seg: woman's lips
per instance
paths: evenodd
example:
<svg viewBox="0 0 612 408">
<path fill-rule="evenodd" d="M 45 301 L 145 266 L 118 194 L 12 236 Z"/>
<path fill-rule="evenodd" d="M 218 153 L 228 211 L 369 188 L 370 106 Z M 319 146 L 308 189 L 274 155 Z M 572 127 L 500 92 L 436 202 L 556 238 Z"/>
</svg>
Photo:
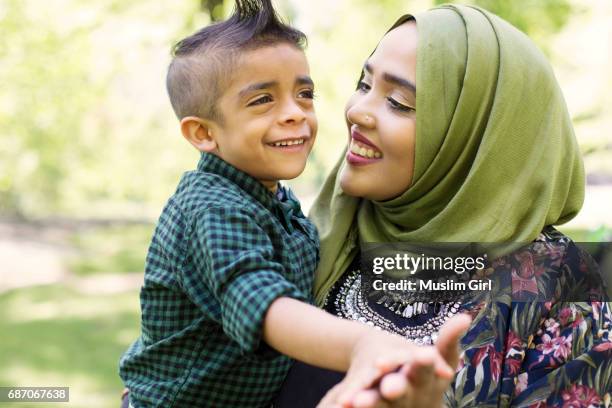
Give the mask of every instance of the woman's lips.
<svg viewBox="0 0 612 408">
<path fill-rule="evenodd" d="M 381 159 L 383 155 L 379 148 L 367 138 L 352 128 L 350 142 L 346 156 L 346 160 L 353 165 L 364 165 L 376 162 Z"/>
<path fill-rule="evenodd" d="M 372 142 L 366 137 L 352 128 L 351 133 L 351 138 L 361 143 L 362 144 L 367 146 L 371 148 L 376 151 L 380 151 L 380 149 Z"/>
<path fill-rule="evenodd" d="M 383 155 L 379 150 L 375 150 L 371 148 L 371 146 L 363 144 L 352 138 L 347 152 L 346 159 L 350 164 L 355 165 L 364 165 L 368 164 L 373 163 L 382 159 Z"/>
<path fill-rule="evenodd" d="M 370 146 L 362 144 L 361 142 L 352 139 L 349 147 L 349 151 L 353 153 L 362 157 L 369 158 L 374 158 L 378 159 L 382 157 L 382 153 L 376 149 L 372 149 Z"/>
</svg>

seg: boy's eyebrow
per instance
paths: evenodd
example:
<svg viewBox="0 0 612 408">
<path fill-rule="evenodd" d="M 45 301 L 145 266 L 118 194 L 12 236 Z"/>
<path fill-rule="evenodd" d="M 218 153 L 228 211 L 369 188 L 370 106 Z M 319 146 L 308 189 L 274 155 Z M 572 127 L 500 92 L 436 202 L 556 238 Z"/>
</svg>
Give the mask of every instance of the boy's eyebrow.
<svg viewBox="0 0 612 408">
<path fill-rule="evenodd" d="M 407 90 L 416 94 L 416 85 L 412 82 L 408 80 L 389 73 L 383 72 L 383 80 L 390 83 L 401 87 L 407 89 Z M 363 70 L 373 75 L 373 68 L 367 61 L 364 65 Z"/>
<path fill-rule="evenodd" d="M 255 83 L 248 86 L 239 91 L 239 97 L 242 98 L 248 94 L 255 91 L 264 89 L 268 89 L 276 86 L 279 84 L 278 81 L 267 81 L 265 82 Z M 296 79 L 296 84 L 301 85 L 309 85 L 314 86 L 313 80 L 308 76 L 298 76 Z"/>
<path fill-rule="evenodd" d="M 298 76 L 296 80 L 296 83 L 299 85 L 307 85 L 314 86 L 314 83 L 310 76 Z"/>
<path fill-rule="evenodd" d="M 277 85 L 278 85 L 278 81 L 269 81 L 265 82 L 262 82 L 249 85 L 241 90 L 239 93 L 239 97 L 241 98 L 254 91 L 271 88 Z"/>
</svg>

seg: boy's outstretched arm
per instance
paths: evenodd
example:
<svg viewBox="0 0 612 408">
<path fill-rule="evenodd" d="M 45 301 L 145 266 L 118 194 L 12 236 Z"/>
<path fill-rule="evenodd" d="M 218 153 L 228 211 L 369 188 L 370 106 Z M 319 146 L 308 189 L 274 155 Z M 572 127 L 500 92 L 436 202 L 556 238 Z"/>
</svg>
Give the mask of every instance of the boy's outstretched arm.
<svg viewBox="0 0 612 408">
<path fill-rule="evenodd" d="M 376 329 L 361 323 L 339 318 L 306 303 L 287 297 L 280 297 L 271 304 L 265 316 L 263 328 L 263 337 L 267 344 L 284 354 L 312 365 L 343 372 L 348 371 L 345 381 L 345 390 L 348 395 L 370 386 L 386 372 L 393 370 L 400 365 L 415 362 L 430 365 L 437 375 L 446 378 L 451 378 L 455 372 L 434 347 L 419 347 L 397 335 Z"/>
<path fill-rule="evenodd" d="M 344 382 L 349 393 L 371 386 L 390 366 L 422 361 L 425 365 L 433 367 L 441 376 L 452 376 L 453 372 L 434 347 L 418 347 L 400 336 L 378 330 L 364 324 L 339 318 L 308 304 L 306 293 L 285 277 L 286 268 L 275 259 L 275 247 L 269 235 L 257 222 L 253 215 L 240 206 L 209 206 L 198 215 L 194 222 L 188 253 L 192 256 L 195 267 L 178 271 L 181 286 L 193 302 L 202 308 L 203 312 L 218 320 L 227 336 L 236 342 L 244 352 L 250 353 L 259 351 L 261 339 L 277 351 L 310 364 L 339 371 L 348 371 Z"/>
</svg>

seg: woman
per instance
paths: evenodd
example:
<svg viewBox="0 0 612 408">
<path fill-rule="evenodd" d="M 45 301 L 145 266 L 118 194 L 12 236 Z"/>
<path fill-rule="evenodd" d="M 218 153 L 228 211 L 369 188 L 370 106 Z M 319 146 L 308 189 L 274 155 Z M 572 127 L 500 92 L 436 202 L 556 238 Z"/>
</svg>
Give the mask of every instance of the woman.
<svg viewBox="0 0 612 408">
<path fill-rule="evenodd" d="M 330 312 L 351 319 L 360 319 L 426 344 L 435 341 L 438 327 L 453 314 L 465 310 L 473 316 L 473 323 L 461 343 L 463 353 L 456 376 L 442 400 L 449 406 L 599 406 L 609 401 L 612 387 L 611 303 L 589 301 L 603 283 L 585 272 L 588 259 L 569 239 L 551 227 L 574 218 L 582 204 L 584 193 L 584 170 L 566 105 L 548 62 L 525 35 L 494 15 L 473 7 L 445 6 L 414 16 L 403 16 L 383 38 L 365 64 L 356 92 L 345 107 L 350 145 L 328 179 L 310 214 L 321 234 L 321 262 L 315 281 L 315 296 L 320 305 Z M 463 297 L 461 301 L 425 311 L 404 298 L 403 311 L 410 307 L 408 315 L 390 313 L 385 306 L 363 298 L 358 260 L 360 244 L 370 242 L 534 242 L 525 249 L 505 251 L 480 274 L 503 277 L 489 297 Z M 342 378 L 339 374 L 296 363 L 282 388 L 277 405 L 281 407 L 311 407 Z M 417 380 L 403 397 L 394 402 L 399 406 L 432 406 L 442 401 L 441 393 L 421 392 Z M 536 292 L 546 295 L 546 301 L 516 302 L 512 298 Z M 329 393 L 324 404 L 336 402 L 342 384 Z M 570 298 L 567 286 L 588 291 Z M 431 397 L 425 405 L 423 393 Z"/>
</svg>

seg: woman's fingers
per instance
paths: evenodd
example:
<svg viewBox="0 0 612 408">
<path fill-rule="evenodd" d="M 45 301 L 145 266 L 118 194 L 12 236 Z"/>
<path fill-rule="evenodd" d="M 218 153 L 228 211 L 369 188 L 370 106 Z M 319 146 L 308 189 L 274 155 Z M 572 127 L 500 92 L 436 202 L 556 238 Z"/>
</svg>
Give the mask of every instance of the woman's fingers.
<svg viewBox="0 0 612 408">
<path fill-rule="evenodd" d="M 376 390 L 372 389 L 364 390 L 358 392 L 353 399 L 352 404 L 352 408 L 377 408 L 388 407 L 388 404 L 384 401 Z"/>
<path fill-rule="evenodd" d="M 415 353 L 410 356 L 399 353 L 376 361 L 376 366 L 364 371 L 363 369 L 354 372 L 352 378 L 350 370 L 344 381 L 329 391 L 317 407 L 321 408 L 351 407 L 360 408 L 407 407 L 418 406 L 422 403 L 433 403 L 437 405 L 445 388 L 454 375 L 458 362 L 460 352 L 459 347 L 459 339 L 468 329 L 471 323 L 471 319 L 468 315 L 462 314 L 449 319 L 441 329 L 435 347 L 426 347 L 415 349 Z M 377 387 L 370 388 L 381 378 Z M 391 372 L 399 368 L 398 372 Z"/>
<path fill-rule="evenodd" d="M 397 369 L 404 364 L 408 363 L 413 360 L 415 355 L 419 352 L 421 348 L 414 345 L 412 349 L 407 349 L 397 350 L 391 355 L 388 354 L 384 356 L 378 357 L 375 361 L 375 367 L 380 370 L 381 373 L 387 373 L 393 371 Z"/>
<path fill-rule="evenodd" d="M 413 362 L 413 366 L 418 367 L 431 367 L 435 374 L 443 378 L 452 378 L 454 374 L 453 368 L 440 353 L 436 347 L 428 347 L 421 349 L 415 357 Z"/>
<path fill-rule="evenodd" d="M 340 404 L 336 402 L 338 396 L 342 391 L 342 387 L 345 385 L 341 382 L 329 390 L 322 400 L 317 404 L 317 408 L 343 408 Z"/>
<path fill-rule="evenodd" d="M 434 367 L 430 364 L 425 365 L 418 362 L 415 362 L 410 369 L 408 374 L 408 378 L 412 386 L 416 389 L 421 389 L 425 387 L 429 387 L 434 379 Z"/>
<path fill-rule="evenodd" d="M 376 367 L 381 370 L 382 373 L 389 373 L 396 370 L 402 366 L 409 366 L 415 364 L 423 366 L 431 365 L 435 371 L 435 373 L 443 378 L 451 378 L 454 374 L 454 370 L 441 354 L 437 348 L 431 346 L 415 347 L 414 354 L 407 359 L 403 356 L 391 357 L 387 356 L 376 361 Z"/>
<path fill-rule="evenodd" d="M 383 373 L 378 369 L 374 368 L 370 368 L 368 369 L 363 369 L 359 370 L 359 375 L 354 375 L 349 371 L 343 382 L 344 386 L 338 396 L 336 401 L 343 406 L 350 406 L 354 397 L 358 392 L 369 388 L 380 378 Z"/>
<path fill-rule="evenodd" d="M 460 352 L 459 347 L 459 340 L 469 328 L 472 321 L 471 317 L 466 314 L 460 314 L 450 319 L 442 326 L 437 339 L 436 346 L 442 356 L 446 361 L 454 370 L 458 364 Z"/>
<path fill-rule="evenodd" d="M 392 373 L 384 376 L 380 383 L 379 388 L 380 393 L 383 398 L 390 400 L 395 400 L 400 398 L 404 396 L 409 392 L 410 386 L 407 379 L 405 374 L 399 372 L 397 373 Z"/>
</svg>

